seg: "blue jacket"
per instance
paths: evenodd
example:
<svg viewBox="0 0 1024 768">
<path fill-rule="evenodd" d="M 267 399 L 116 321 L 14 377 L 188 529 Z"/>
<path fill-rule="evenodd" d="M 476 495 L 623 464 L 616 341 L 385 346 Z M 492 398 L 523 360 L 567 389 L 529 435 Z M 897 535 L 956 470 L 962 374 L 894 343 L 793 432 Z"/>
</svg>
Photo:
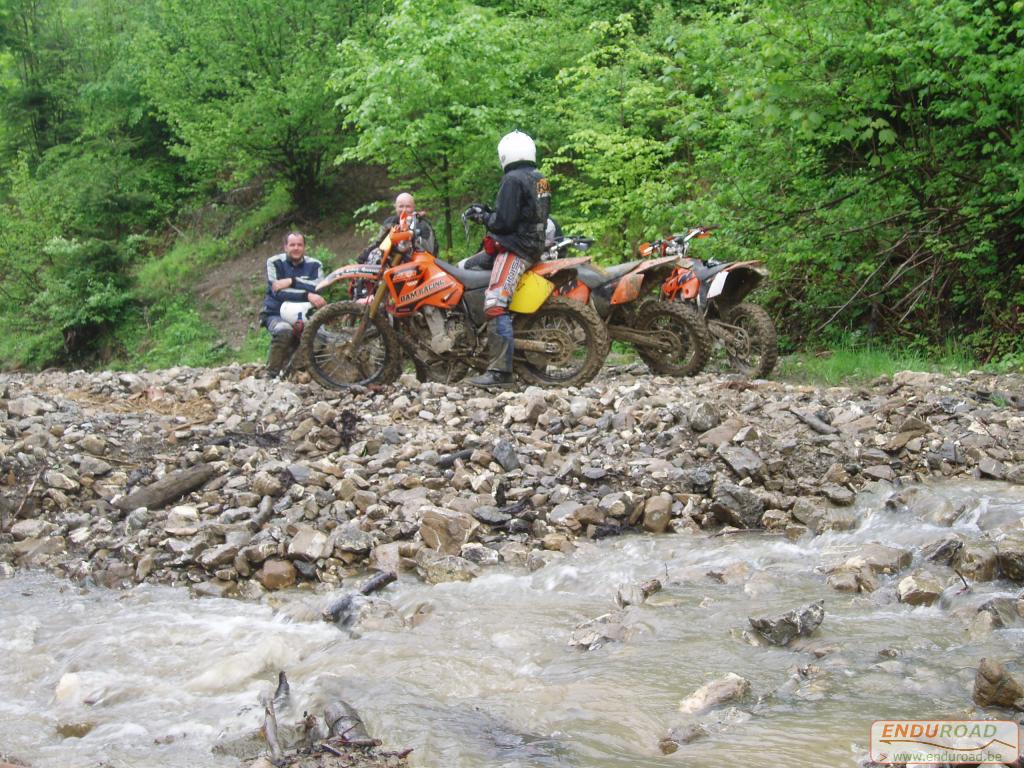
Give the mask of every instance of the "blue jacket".
<svg viewBox="0 0 1024 768">
<path fill-rule="evenodd" d="M 319 260 L 307 257 L 297 264 L 293 264 L 284 252 L 268 258 L 266 266 L 267 285 L 263 308 L 263 315 L 280 315 L 280 308 L 283 302 L 305 302 L 309 293 L 315 292 L 315 286 L 324 276 L 322 264 Z M 280 291 L 274 292 L 271 286 L 274 281 L 283 278 L 293 278 L 293 285 Z"/>
</svg>

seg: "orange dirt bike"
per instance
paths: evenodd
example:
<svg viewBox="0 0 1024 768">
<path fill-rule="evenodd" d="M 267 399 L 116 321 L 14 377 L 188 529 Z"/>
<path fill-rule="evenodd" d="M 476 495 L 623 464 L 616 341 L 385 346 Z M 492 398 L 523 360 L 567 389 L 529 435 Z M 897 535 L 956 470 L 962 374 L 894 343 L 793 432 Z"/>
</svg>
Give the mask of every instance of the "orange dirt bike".
<svg viewBox="0 0 1024 768">
<path fill-rule="evenodd" d="M 743 301 L 768 274 L 761 261 L 724 262 L 695 259 L 688 256 L 692 240 L 711 236 L 711 227 L 696 227 L 645 246 L 641 252 L 674 255 L 680 259 L 680 265 L 662 284 L 662 297 L 666 302 L 688 304 L 697 308 L 704 318 L 716 346 L 708 368 L 720 371 L 732 370 L 750 378 L 763 378 L 769 375 L 779 357 L 776 329 L 769 315 L 759 305 Z"/>
<path fill-rule="evenodd" d="M 690 305 L 683 303 L 669 303 L 658 300 L 655 292 L 679 266 L 678 256 L 668 255 L 655 258 L 647 258 L 607 267 L 588 263 L 577 266 L 577 279 L 567 283 L 559 289 L 559 294 L 584 303 L 590 303 L 605 322 L 611 339 L 630 343 L 650 370 L 655 373 L 676 376 L 691 376 L 697 374 L 707 362 L 711 352 L 712 342 L 705 323 Z M 570 248 L 586 250 L 593 241 L 580 237 L 562 237 L 555 241 L 550 251 L 563 255 Z"/>
<path fill-rule="evenodd" d="M 383 256 L 379 264 L 351 264 L 334 271 L 316 287 L 321 291 L 339 281 L 363 280 L 373 287 L 373 294 L 355 301 L 339 301 L 320 309 L 307 320 L 300 346 L 312 376 L 325 387 L 339 389 L 350 386 L 391 383 L 401 374 L 403 357 L 411 356 L 418 371 L 427 371 L 429 380 L 455 382 L 472 369 L 485 370 L 489 359 L 483 297 L 490 278 L 489 272 L 461 269 L 426 252 L 413 251 L 414 214 L 402 218 L 380 245 Z M 603 323 L 591 307 L 554 294 L 557 288 L 575 277 L 575 268 L 589 260 L 585 257 L 538 263 L 526 272 L 509 305 L 515 325 L 514 370 L 525 382 L 545 386 L 574 386 L 586 383 L 597 374 L 609 350 L 610 343 Z"/>
</svg>

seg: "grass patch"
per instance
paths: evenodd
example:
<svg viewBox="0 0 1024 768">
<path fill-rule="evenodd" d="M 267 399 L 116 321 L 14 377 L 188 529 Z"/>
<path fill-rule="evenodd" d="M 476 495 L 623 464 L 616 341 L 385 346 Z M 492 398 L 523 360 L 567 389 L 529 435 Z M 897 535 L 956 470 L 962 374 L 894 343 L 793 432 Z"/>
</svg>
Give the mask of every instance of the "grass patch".
<svg viewBox="0 0 1024 768">
<path fill-rule="evenodd" d="M 960 374 L 981 367 L 965 350 L 952 346 L 930 355 L 914 349 L 863 344 L 859 345 L 840 343 L 833 348 L 815 353 L 806 352 L 789 355 L 781 359 L 772 377 L 785 380 L 830 385 L 867 383 L 884 376 L 890 376 L 899 371 L 908 370 L 949 374 Z"/>
</svg>

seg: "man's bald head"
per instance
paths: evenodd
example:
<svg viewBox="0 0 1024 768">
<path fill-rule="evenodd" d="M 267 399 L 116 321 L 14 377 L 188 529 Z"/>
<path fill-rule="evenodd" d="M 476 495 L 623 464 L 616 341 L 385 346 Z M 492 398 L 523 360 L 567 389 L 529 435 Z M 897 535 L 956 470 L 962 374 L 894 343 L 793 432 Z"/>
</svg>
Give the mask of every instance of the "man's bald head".
<svg viewBox="0 0 1024 768">
<path fill-rule="evenodd" d="M 404 192 L 398 195 L 395 200 L 395 211 L 398 216 L 405 214 L 412 214 L 415 210 L 415 204 L 413 196 L 410 193 Z"/>
</svg>

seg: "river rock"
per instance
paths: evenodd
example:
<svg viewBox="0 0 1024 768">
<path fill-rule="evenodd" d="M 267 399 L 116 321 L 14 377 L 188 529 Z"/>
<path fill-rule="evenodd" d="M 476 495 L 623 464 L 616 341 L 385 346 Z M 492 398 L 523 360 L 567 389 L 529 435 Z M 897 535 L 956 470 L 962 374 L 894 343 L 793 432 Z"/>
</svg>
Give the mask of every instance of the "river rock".
<svg viewBox="0 0 1024 768">
<path fill-rule="evenodd" d="M 283 484 L 277 477 L 266 471 L 260 471 L 253 477 L 252 484 L 252 488 L 253 492 L 261 496 L 269 496 L 276 497 L 282 494 L 284 490 Z"/>
<path fill-rule="evenodd" d="M 713 499 L 710 510 L 712 514 L 720 523 L 741 528 L 754 528 L 759 526 L 764 509 L 763 503 L 759 497 L 747 488 L 730 483 L 722 482 L 716 485 Z"/>
<path fill-rule="evenodd" d="M 344 557 L 345 553 L 356 554 L 369 553 L 376 543 L 373 535 L 361 529 L 358 522 L 353 521 L 340 526 L 333 531 L 331 537 L 334 549 L 340 556 Z"/>
<path fill-rule="evenodd" d="M 47 470 L 42 477 L 43 483 L 49 488 L 57 489 L 63 491 L 76 491 L 79 487 L 79 483 L 61 472 L 54 470 Z"/>
<path fill-rule="evenodd" d="M 895 574 L 910 566 L 914 555 L 911 551 L 885 545 L 876 542 L 872 542 L 862 546 L 858 554 L 846 560 L 837 570 L 855 571 L 864 568 L 875 574 Z"/>
<path fill-rule="evenodd" d="M 928 488 L 920 487 L 913 487 L 895 494 L 886 501 L 887 508 L 895 510 L 905 509 L 911 514 L 920 519 L 937 525 L 948 526 L 952 525 L 959 516 L 960 512 L 949 499 L 943 497 Z"/>
<path fill-rule="evenodd" d="M 38 518 L 20 520 L 10 527 L 10 531 L 15 541 L 21 541 L 27 539 L 40 539 L 48 530 L 52 530 L 54 526 L 46 521 Z"/>
<path fill-rule="evenodd" d="M 684 714 L 699 714 L 721 704 L 739 699 L 745 696 L 750 692 L 751 686 L 749 681 L 734 673 L 728 673 L 723 677 L 709 682 L 699 688 L 680 702 L 678 711 Z"/>
<path fill-rule="evenodd" d="M 1019 582 L 1024 580 L 1024 529 L 1018 529 L 1008 533 L 996 542 L 998 571 L 1006 578 Z"/>
<path fill-rule="evenodd" d="M 36 397 L 30 395 L 26 395 L 7 402 L 6 407 L 9 415 L 14 418 L 28 418 L 40 415 L 53 408 Z"/>
<path fill-rule="evenodd" d="M 766 640 L 773 645 L 785 646 L 797 637 L 808 636 L 819 627 L 825 616 L 824 601 L 818 601 L 803 607 L 793 610 L 775 617 L 749 618 L 750 625 Z"/>
<path fill-rule="evenodd" d="M 622 642 L 628 638 L 627 617 L 626 612 L 622 610 L 616 610 L 580 624 L 573 631 L 568 642 L 569 647 L 584 650 L 596 650 L 609 643 Z"/>
<path fill-rule="evenodd" d="M 691 407 L 688 413 L 688 419 L 690 427 L 694 432 L 703 433 L 716 427 L 721 423 L 721 417 L 717 408 L 712 404 L 705 401 L 697 403 Z"/>
<path fill-rule="evenodd" d="M 419 532 L 425 545 L 441 553 L 449 555 L 457 555 L 463 545 L 470 541 L 481 524 L 469 514 L 439 507 L 428 506 L 421 509 L 421 518 Z"/>
<path fill-rule="evenodd" d="M 312 562 L 329 556 L 337 544 L 337 540 L 331 541 L 327 534 L 308 526 L 301 526 L 288 544 L 288 555 L 289 559 Z"/>
<path fill-rule="evenodd" d="M 1024 710 L 1024 686 L 998 661 L 982 658 L 976 674 L 972 699 L 981 707 L 1002 707 L 1020 710 Z"/>
<path fill-rule="evenodd" d="M 292 586 L 296 583 L 297 573 L 293 564 L 286 560 L 268 559 L 256 573 L 257 580 L 268 590 L 277 590 Z"/>
<path fill-rule="evenodd" d="M 423 578 L 427 583 L 434 584 L 456 581 L 470 581 L 479 575 L 480 570 L 477 565 L 461 557 L 453 555 L 427 555 L 433 551 L 424 549 L 417 560 L 418 568 Z"/>
<path fill-rule="evenodd" d="M 985 540 L 970 540 L 965 542 L 953 558 L 953 567 L 967 579 L 973 581 L 990 581 L 996 579 L 998 572 L 998 554 L 993 544 Z"/>
<path fill-rule="evenodd" d="M 759 455 L 750 449 L 742 446 L 724 446 L 717 451 L 727 465 L 741 480 L 749 477 L 760 478 L 764 472 L 765 466 L 764 462 Z"/>
<path fill-rule="evenodd" d="M 917 569 L 900 581 L 897 587 L 897 593 L 899 601 L 914 606 L 926 606 L 931 605 L 937 601 L 941 595 L 944 588 L 936 575 L 924 569 Z"/>
<path fill-rule="evenodd" d="M 1023 606 L 1020 598 L 996 597 L 988 600 L 978 608 L 978 614 L 985 613 L 992 617 L 990 624 L 992 629 L 1019 627 L 1024 625 L 1021 612 Z"/>
</svg>

